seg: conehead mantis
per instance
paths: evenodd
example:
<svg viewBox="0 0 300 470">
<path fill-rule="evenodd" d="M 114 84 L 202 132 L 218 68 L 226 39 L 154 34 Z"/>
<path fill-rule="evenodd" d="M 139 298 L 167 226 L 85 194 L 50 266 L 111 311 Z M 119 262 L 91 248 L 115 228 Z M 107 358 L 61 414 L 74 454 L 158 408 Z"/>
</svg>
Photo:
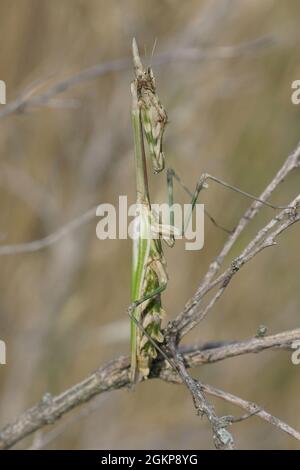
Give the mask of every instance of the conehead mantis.
<svg viewBox="0 0 300 470">
<path fill-rule="evenodd" d="M 137 197 L 137 206 L 140 214 L 136 219 L 136 231 L 138 235 L 134 241 L 133 250 L 132 280 L 131 287 L 131 298 L 134 303 L 142 299 L 146 299 L 134 308 L 133 315 L 137 322 L 131 320 L 131 382 L 146 378 L 149 374 L 151 362 L 157 355 L 157 351 L 147 334 L 158 343 L 162 343 L 164 339 L 161 330 L 161 323 L 164 313 L 162 307 L 160 294 L 165 288 L 167 284 L 166 266 L 160 238 L 156 239 L 151 236 L 151 227 L 154 223 L 148 187 L 147 170 L 143 132 L 145 132 L 155 173 L 164 170 L 164 156 L 162 150 L 162 138 L 167 116 L 156 95 L 154 79 L 151 69 L 145 70 L 140 60 L 136 42 L 134 38 L 133 43 L 133 53 L 135 72 L 136 77 L 131 86 L 132 98 L 132 121 L 134 136 Z M 141 324 L 143 329 L 139 328 L 137 321 Z"/>
<path fill-rule="evenodd" d="M 165 232 L 160 219 L 152 210 L 149 192 L 145 146 L 146 140 L 154 174 L 161 172 L 165 167 L 165 156 L 163 150 L 163 137 L 168 118 L 167 114 L 158 97 L 153 73 L 150 67 L 145 69 L 142 64 L 136 42 L 133 38 L 133 58 L 135 78 L 131 85 L 132 101 L 132 120 L 135 154 L 137 216 L 135 220 L 135 235 L 133 243 L 133 254 L 131 292 L 132 305 L 129 311 L 131 319 L 131 382 L 141 381 L 149 376 L 152 362 L 156 357 L 158 352 L 167 357 L 162 348 L 164 340 L 162 328 L 162 323 L 165 313 L 162 307 L 161 294 L 166 288 L 168 280 L 166 265 L 161 241 L 165 240 L 170 246 L 174 246 L 176 230 L 174 226 L 174 215 L 170 209 L 170 224 Z M 201 190 L 207 187 L 207 181 L 210 180 L 274 209 L 284 209 L 285 207 L 275 206 L 233 186 L 211 175 L 205 173 L 200 177 L 193 193 L 188 190 L 173 169 L 168 168 L 167 173 L 167 179 L 169 199 L 169 207 L 173 207 L 173 184 L 174 178 L 191 197 L 191 210 L 183 222 L 182 233 L 184 233 Z M 159 238 L 153 235 L 159 233 Z"/>
</svg>

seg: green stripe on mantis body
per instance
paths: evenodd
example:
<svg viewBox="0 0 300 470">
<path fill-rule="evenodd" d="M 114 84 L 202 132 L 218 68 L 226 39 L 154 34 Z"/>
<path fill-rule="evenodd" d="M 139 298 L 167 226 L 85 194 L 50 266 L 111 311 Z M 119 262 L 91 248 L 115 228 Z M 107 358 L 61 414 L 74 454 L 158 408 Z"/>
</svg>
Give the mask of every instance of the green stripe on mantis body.
<svg viewBox="0 0 300 470">
<path fill-rule="evenodd" d="M 147 225 L 149 226 L 146 213 L 143 214 L 141 210 L 139 215 L 135 220 L 135 236 L 139 231 L 139 235 L 133 242 L 133 255 L 132 266 L 131 289 L 131 301 L 133 302 L 139 300 L 143 295 L 143 287 L 146 273 L 145 266 L 146 266 L 150 251 L 150 239 L 148 239 L 144 236 L 148 230 Z M 138 367 L 137 360 L 140 336 L 139 333 L 138 328 L 135 322 L 131 321 L 131 381 L 134 382 Z M 140 321 L 143 304 L 141 304 L 134 310 L 133 314 L 136 319 Z"/>
</svg>

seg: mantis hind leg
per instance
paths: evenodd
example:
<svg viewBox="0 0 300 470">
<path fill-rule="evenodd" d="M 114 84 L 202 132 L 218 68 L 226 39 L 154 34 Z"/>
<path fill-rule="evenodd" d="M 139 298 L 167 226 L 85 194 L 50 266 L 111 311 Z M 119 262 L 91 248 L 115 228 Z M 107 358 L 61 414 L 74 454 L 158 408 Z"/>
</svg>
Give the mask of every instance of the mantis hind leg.
<svg viewBox="0 0 300 470">
<path fill-rule="evenodd" d="M 167 168 L 167 175 L 168 197 L 168 201 L 169 207 L 172 207 L 174 203 L 174 195 L 173 197 L 174 189 L 174 178 L 188 195 L 193 202 L 194 197 L 194 193 L 185 185 L 176 173 L 172 168 Z M 227 228 L 220 224 L 216 220 L 206 208 L 204 210 L 205 215 L 211 222 L 215 227 L 219 229 L 228 234 L 231 234 L 233 230 Z M 170 225 L 174 225 L 174 213 L 170 209 Z M 184 226 L 181 233 L 184 234 Z M 186 222 L 183 224 L 186 225 Z"/>
<path fill-rule="evenodd" d="M 174 179 L 177 181 L 184 190 L 191 198 L 191 208 L 185 219 L 183 226 L 182 234 L 184 234 L 187 226 L 188 226 L 194 207 L 198 199 L 200 193 L 203 189 L 208 188 L 207 181 L 210 180 L 224 187 L 242 195 L 254 201 L 256 201 L 264 205 L 273 209 L 278 210 L 286 209 L 286 206 L 277 206 L 267 202 L 252 194 L 242 190 L 226 182 L 207 173 L 203 173 L 200 177 L 196 186 L 194 192 L 191 192 L 172 168 L 168 168 L 167 171 L 168 199 L 169 205 L 171 208 L 174 203 L 173 195 Z M 233 232 L 219 225 L 211 215 L 205 210 L 205 213 L 214 224 L 229 234 Z M 174 214 L 172 210 L 170 212 L 170 223 L 174 224 Z"/>
</svg>

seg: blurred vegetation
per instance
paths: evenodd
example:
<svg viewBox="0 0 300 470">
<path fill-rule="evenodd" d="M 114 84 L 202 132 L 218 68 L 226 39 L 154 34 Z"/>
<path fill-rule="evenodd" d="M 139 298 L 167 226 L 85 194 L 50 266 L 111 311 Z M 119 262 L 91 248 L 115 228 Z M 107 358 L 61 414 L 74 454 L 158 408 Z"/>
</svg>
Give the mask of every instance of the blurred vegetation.
<svg viewBox="0 0 300 470">
<path fill-rule="evenodd" d="M 26 89 L 37 93 L 89 66 L 114 59 L 130 57 L 131 40 L 135 35 L 151 63 L 151 50 L 157 37 L 156 54 L 190 47 L 209 48 L 238 45 L 263 37 L 270 38 L 268 45 L 229 59 L 186 60 L 179 58 L 154 67 L 159 93 L 169 115 L 170 123 L 166 131 L 165 146 L 168 161 L 192 189 L 203 170 L 258 195 L 300 139 L 299 109 L 290 100 L 292 81 L 300 78 L 299 41 L 299 2 L 274 0 L 197 0 L 107 1 L 99 0 L 1 0 L 0 31 L 1 56 L 0 79 L 7 81 L 8 103 Z M 0 284 L 0 337 L 7 342 L 8 364 L 0 369 L 0 420 L 3 425 L 36 401 L 47 391 L 54 394 L 77 382 L 109 359 L 129 350 L 129 323 L 125 313 L 129 301 L 131 241 L 98 241 L 95 234 L 96 218 L 51 247 L 38 252 L 1 257 Z M 0 226 L 1 244 L 20 243 L 44 237 L 97 203 L 106 202 L 117 203 L 119 195 L 127 195 L 134 202 L 133 148 L 130 115 L 130 82 L 133 75 L 131 69 L 109 73 L 70 89 L 45 106 L 23 114 L 13 114 L 1 120 L 0 147 Z M 188 392 L 183 388 L 150 380 L 132 391 L 125 390 L 105 396 L 89 415 L 76 420 L 47 446 L 54 449 L 73 448 L 212 448 L 209 424 L 196 416 Z M 186 340 L 190 342 L 253 337 L 259 324 L 267 325 L 270 333 L 299 326 L 299 226 L 283 234 L 278 247 L 266 251 L 242 270 L 211 314 Z M 193 372 L 207 382 L 258 403 L 296 428 L 300 428 L 299 402 L 300 370 L 291 364 L 290 354 L 285 352 L 265 352 L 258 356 L 247 356 L 204 367 Z M 166 253 L 170 282 L 163 300 L 169 318 L 174 317 L 194 291 L 211 260 L 222 246 L 226 236 L 207 221 L 205 229 L 206 245 L 201 252 L 185 252 L 182 242 Z M 295 441 L 255 417 L 234 426 L 238 448 L 297 448 Z M 211 184 L 202 199 L 218 221 L 229 228 L 233 227 L 249 203 L 243 198 Z M 294 174 L 273 197 L 274 203 L 285 204 L 299 189 L 299 174 Z M 234 249 L 240 250 L 273 211 L 265 208 Z M 215 401 L 218 414 L 241 413 L 219 401 Z M 158 200 L 165 199 L 164 177 L 154 187 Z M 32 443 L 30 437 L 18 446 L 24 448 Z M 178 189 L 178 200 L 186 200 Z"/>
</svg>

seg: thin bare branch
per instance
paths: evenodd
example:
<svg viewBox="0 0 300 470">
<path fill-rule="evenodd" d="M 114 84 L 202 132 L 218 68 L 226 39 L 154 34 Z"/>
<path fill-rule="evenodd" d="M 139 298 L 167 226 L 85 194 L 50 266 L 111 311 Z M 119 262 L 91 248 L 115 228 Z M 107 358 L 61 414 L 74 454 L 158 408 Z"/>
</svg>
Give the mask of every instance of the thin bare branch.
<svg viewBox="0 0 300 470">
<path fill-rule="evenodd" d="M 15 113 L 21 113 L 49 104 L 58 95 L 82 83 L 110 73 L 118 72 L 131 69 L 132 65 L 132 58 L 120 58 L 92 66 L 64 80 L 58 82 L 42 93 L 33 96 L 27 92 L 23 93 L 13 101 L 7 104 L 0 112 L 0 119 Z M 275 42 L 274 38 L 270 36 L 264 36 L 235 46 L 196 48 L 174 49 L 161 54 L 155 55 L 152 59 L 152 65 L 158 65 L 181 61 L 194 61 L 230 59 L 251 54 L 255 51 L 272 46 Z"/>
<path fill-rule="evenodd" d="M 255 250 L 251 251 L 253 243 L 257 245 L 259 241 L 255 238 L 249 243 L 246 249 L 237 260 L 233 260 L 230 268 L 216 279 L 215 278 L 219 271 L 226 257 L 237 240 L 248 224 L 257 214 L 262 207 L 262 203 L 255 201 L 243 215 L 234 231 L 228 238 L 219 254 L 210 265 L 196 292 L 186 304 L 183 311 L 168 325 L 168 330 L 171 335 L 176 335 L 180 332 L 178 339 L 185 334 L 205 317 L 207 313 L 222 294 L 226 287 L 224 285 L 207 306 L 200 309 L 201 304 L 205 295 L 227 277 L 228 282 L 243 264 L 251 259 L 257 254 Z M 267 200 L 275 190 L 286 178 L 289 174 L 300 166 L 300 142 L 294 152 L 289 155 L 282 166 L 268 186 L 259 197 L 262 201 Z M 293 208 L 290 213 L 288 208 L 280 213 L 280 220 L 275 216 L 268 225 L 258 233 L 259 240 L 277 223 L 287 216 L 289 221 L 287 226 L 292 225 L 299 220 L 299 215 L 294 218 Z M 290 206 L 296 208 L 299 203 L 299 195 L 290 204 Z M 279 232 L 273 233 L 276 238 L 286 227 L 285 222 Z M 267 240 L 264 246 L 259 246 L 259 251 L 268 246 Z M 237 264 L 241 263 L 238 267 Z"/>
<path fill-rule="evenodd" d="M 179 339 L 185 335 L 201 321 L 205 318 L 208 313 L 223 294 L 232 279 L 243 266 L 254 258 L 258 254 L 266 248 L 276 245 L 276 239 L 283 231 L 300 221 L 300 213 L 296 211 L 300 202 L 300 194 L 290 204 L 292 211 L 285 209 L 262 229 L 258 233 L 255 238 L 251 241 L 240 255 L 232 261 L 230 267 L 228 268 L 212 282 L 206 286 L 206 290 L 203 293 L 202 297 L 217 285 L 222 284 L 207 305 L 199 308 L 196 306 L 191 310 L 179 315 L 180 324 L 176 318 L 174 328 L 174 323 L 169 325 L 168 329 L 171 333 L 175 330 L 177 339 Z M 279 226 L 270 231 L 276 224 Z"/>
<path fill-rule="evenodd" d="M 56 243 L 69 234 L 83 225 L 94 219 L 96 216 L 96 212 L 97 206 L 93 207 L 71 221 L 64 225 L 54 232 L 41 239 L 36 240 L 26 243 L 15 244 L 7 245 L 0 245 L 0 256 L 7 255 L 13 255 L 38 251 L 50 246 Z"/>
<path fill-rule="evenodd" d="M 266 421 L 272 425 L 283 431 L 299 441 L 300 441 L 300 432 L 299 432 L 287 424 L 283 421 L 266 411 L 258 405 L 252 402 L 248 401 L 229 393 L 225 392 L 214 387 L 206 384 L 201 386 L 203 391 L 208 394 L 222 399 L 247 411 L 254 416 L 256 416 Z"/>
<path fill-rule="evenodd" d="M 208 401 L 204 393 L 203 394 L 202 384 L 198 381 L 194 379 L 188 374 L 184 358 L 177 350 L 175 342 L 173 340 L 172 344 L 167 345 L 172 352 L 173 358 L 175 362 L 178 375 L 177 375 L 187 387 L 193 399 L 194 405 L 198 415 L 206 416 L 211 425 L 214 445 L 219 450 L 232 450 L 235 448 L 234 441 L 232 434 L 228 432 L 227 428 L 230 423 L 223 417 L 218 417 L 213 406 Z"/>
<path fill-rule="evenodd" d="M 54 424 L 58 419 L 74 408 L 79 406 L 104 392 L 115 390 L 126 387 L 130 385 L 129 374 L 129 358 L 122 356 L 96 371 L 84 380 L 57 396 L 46 394 L 40 402 L 20 415 L 13 423 L 6 426 L 0 431 L 0 449 L 9 448 L 30 434 L 50 424 Z M 239 342 L 211 349 L 197 350 L 192 346 L 189 351 L 186 346 L 181 353 L 186 367 L 192 367 L 222 360 L 235 356 L 263 351 L 268 349 L 289 347 L 293 341 L 300 339 L 300 329 L 297 329 L 262 338 L 253 338 L 247 341 Z M 157 362 L 151 373 L 151 378 L 159 378 L 163 380 L 177 383 L 180 379 L 168 362 L 162 360 Z M 276 422 L 277 418 L 272 419 L 262 412 L 256 415 L 266 420 L 272 424 Z M 284 424 L 285 429 L 281 426 L 282 430 L 291 429 L 288 425 Z M 253 407 L 246 408 L 250 413 L 254 411 Z M 298 432 L 294 430 L 293 434 L 288 432 L 295 437 Z M 207 385 L 201 384 L 201 387 L 211 387 Z M 202 388 L 209 393 L 209 389 Z"/>
</svg>

